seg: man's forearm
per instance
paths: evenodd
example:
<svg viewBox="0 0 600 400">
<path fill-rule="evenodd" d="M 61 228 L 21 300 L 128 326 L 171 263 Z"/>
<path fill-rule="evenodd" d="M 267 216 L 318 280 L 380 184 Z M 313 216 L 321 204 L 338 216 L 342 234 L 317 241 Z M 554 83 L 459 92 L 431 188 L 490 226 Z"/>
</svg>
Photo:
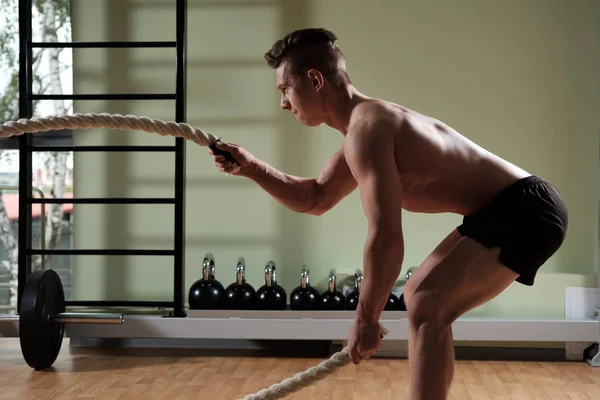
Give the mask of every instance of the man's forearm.
<svg viewBox="0 0 600 400">
<path fill-rule="evenodd" d="M 302 213 L 309 213 L 316 208 L 318 201 L 318 187 L 315 179 L 299 177 L 283 173 L 262 160 L 257 160 L 256 167 L 250 172 L 244 175 L 255 182 L 281 204 L 294 211 Z"/>
<path fill-rule="evenodd" d="M 356 315 L 356 319 L 367 324 L 374 324 L 378 322 L 397 279 L 401 270 L 404 256 L 404 248 L 402 238 L 392 234 L 383 233 L 370 234 L 365 245 L 363 266 L 364 280 L 360 290 L 359 300 Z"/>
</svg>

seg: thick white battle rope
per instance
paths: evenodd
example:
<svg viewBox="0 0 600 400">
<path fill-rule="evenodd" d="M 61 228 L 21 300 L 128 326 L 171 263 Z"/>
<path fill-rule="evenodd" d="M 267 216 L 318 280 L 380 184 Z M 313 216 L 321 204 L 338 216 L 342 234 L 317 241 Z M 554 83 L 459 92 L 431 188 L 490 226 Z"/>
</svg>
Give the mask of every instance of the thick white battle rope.
<svg viewBox="0 0 600 400">
<path fill-rule="evenodd" d="M 181 123 L 131 115 L 126 115 L 102 113 L 89 113 L 83 114 L 78 113 L 71 115 L 64 115 L 50 116 L 45 118 L 37 117 L 6 122 L 0 126 L 0 137 L 5 137 L 21 135 L 25 133 L 32 133 L 43 131 L 66 129 L 107 128 L 125 130 L 136 130 L 154 133 L 164 136 L 182 137 L 199 145 L 208 147 L 220 139 L 213 134 L 194 127 L 186 123 Z M 233 172 L 239 171 L 240 167 L 237 163 L 233 164 Z"/>
<path fill-rule="evenodd" d="M 273 400 L 283 398 L 305 387 L 307 387 L 333 373 L 338 369 L 350 363 L 351 363 L 347 347 L 339 352 L 333 354 L 329 359 L 324 361 L 319 364 L 282 381 L 281 383 L 271 385 L 269 388 L 261 390 L 255 394 L 248 395 L 242 400 Z M 381 325 L 382 338 L 390 332 Z"/>
<path fill-rule="evenodd" d="M 347 349 L 346 347 L 343 350 L 332 355 L 329 359 L 324 361 L 319 364 L 282 381 L 281 383 L 271 385 L 269 388 L 263 389 L 256 393 L 245 396 L 243 400 L 270 400 L 283 398 L 299 390 L 325 378 L 325 377 L 351 362 Z"/>
<path fill-rule="evenodd" d="M 158 134 L 162 136 L 171 136 L 180 137 L 194 142 L 202 146 L 209 146 L 219 139 L 211 133 L 193 127 L 188 124 L 136 116 L 104 113 L 87 113 L 85 114 L 61 115 L 45 117 L 34 117 L 30 119 L 22 119 L 6 122 L 0 126 L 0 137 L 18 136 L 27 133 L 32 133 L 43 131 L 66 129 L 107 128 L 125 130 L 138 130 Z"/>
<path fill-rule="evenodd" d="M 203 146 L 209 147 L 220 139 L 211 133 L 193 127 L 188 124 L 136 116 L 104 113 L 87 113 L 81 114 L 51 116 L 45 118 L 37 117 L 6 122 L 0 126 L 0 137 L 18 136 L 27 133 L 65 129 L 105 128 L 125 130 L 136 130 L 154 133 L 164 136 L 181 137 Z M 247 395 L 243 400 L 269 400 L 280 399 L 303 388 L 323 379 L 337 370 L 351 362 L 347 348 L 332 355 L 329 359 L 322 362 L 318 365 L 275 384 L 254 394 Z M 382 325 L 381 330 L 384 338 L 388 332 Z"/>
</svg>

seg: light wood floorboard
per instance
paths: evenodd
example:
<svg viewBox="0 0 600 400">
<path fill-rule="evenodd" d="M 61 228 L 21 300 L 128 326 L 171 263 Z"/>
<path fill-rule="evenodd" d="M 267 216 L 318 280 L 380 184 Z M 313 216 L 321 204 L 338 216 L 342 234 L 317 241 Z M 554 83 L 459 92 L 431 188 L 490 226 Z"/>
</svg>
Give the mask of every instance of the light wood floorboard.
<svg viewBox="0 0 600 400">
<path fill-rule="evenodd" d="M 106 349 L 70 348 L 66 339 L 60 355 L 53 367 L 47 371 L 33 371 L 24 363 L 17 339 L 3 337 L 0 341 L 0 399 L 20 400 L 65 399 L 153 399 L 182 400 L 191 399 L 236 400 L 269 386 L 321 362 L 324 358 L 315 358 L 260 356 L 240 356 L 232 351 L 225 355 L 209 354 L 205 351 L 184 349 Z M 582 362 L 530 362 L 478 361 L 458 360 L 450 400 L 523 400 L 536 399 L 559 400 L 600 400 L 600 368 L 593 368 Z M 358 366 L 350 365 L 315 385 L 289 396 L 290 400 L 306 399 L 315 400 L 391 400 L 407 398 L 409 371 L 407 359 L 372 359 Z"/>
</svg>

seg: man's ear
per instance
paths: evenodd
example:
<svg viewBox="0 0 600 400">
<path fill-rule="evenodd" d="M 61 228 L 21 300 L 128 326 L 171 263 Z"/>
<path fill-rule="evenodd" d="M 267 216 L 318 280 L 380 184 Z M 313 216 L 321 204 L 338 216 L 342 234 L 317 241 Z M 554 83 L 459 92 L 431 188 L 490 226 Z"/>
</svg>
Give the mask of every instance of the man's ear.
<svg viewBox="0 0 600 400">
<path fill-rule="evenodd" d="M 324 85 L 324 78 L 320 71 L 314 69 L 310 69 L 307 74 L 311 85 L 316 91 L 318 91 L 322 89 Z"/>
</svg>

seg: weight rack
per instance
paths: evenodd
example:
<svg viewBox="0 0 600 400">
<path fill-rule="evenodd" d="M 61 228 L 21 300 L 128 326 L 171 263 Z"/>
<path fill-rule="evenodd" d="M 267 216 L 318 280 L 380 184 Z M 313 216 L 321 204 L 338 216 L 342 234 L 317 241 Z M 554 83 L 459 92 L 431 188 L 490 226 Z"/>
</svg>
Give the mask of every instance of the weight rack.
<svg viewBox="0 0 600 400">
<path fill-rule="evenodd" d="M 172 256 L 174 260 L 173 267 L 174 280 L 173 301 L 67 301 L 66 306 L 127 307 L 161 307 L 173 309 L 172 317 L 185 317 L 184 253 L 185 241 L 185 175 L 186 147 L 185 138 L 176 138 L 173 146 L 72 146 L 33 145 L 31 135 L 27 134 L 19 136 L 19 197 L 18 258 L 18 307 L 20 307 L 25 284 L 31 273 L 31 255 L 106 255 L 129 256 Z M 187 0 L 176 0 L 176 41 L 70 42 L 32 42 L 32 0 L 19 0 L 19 118 L 31 118 L 33 113 L 33 101 L 58 99 L 81 100 L 174 100 L 176 104 L 175 122 L 186 122 L 186 48 Z M 32 197 L 32 153 L 46 151 L 103 152 L 175 152 L 175 186 L 173 198 L 36 198 Z M 46 95 L 33 93 L 33 48 L 176 48 L 176 93 L 138 94 L 86 94 Z M 174 249 L 157 250 L 135 249 L 131 250 L 117 249 L 32 249 L 31 233 L 32 207 L 33 203 L 42 204 L 174 204 Z"/>
</svg>

